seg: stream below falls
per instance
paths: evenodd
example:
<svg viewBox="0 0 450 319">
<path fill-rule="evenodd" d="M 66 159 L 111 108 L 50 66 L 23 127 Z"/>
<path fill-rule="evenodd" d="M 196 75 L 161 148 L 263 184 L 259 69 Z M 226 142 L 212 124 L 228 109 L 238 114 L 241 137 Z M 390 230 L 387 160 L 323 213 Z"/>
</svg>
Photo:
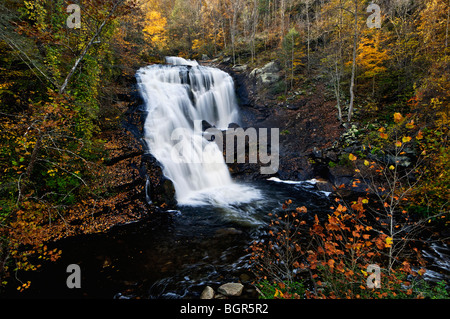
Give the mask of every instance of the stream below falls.
<svg viewBox="0 0 450 319">
<path fill-rule="evenodd" d="M 237 204 L 227 208 L 208 205 L 198 206 L 180 206 L 177 210 L 152 214 L 150 218 L 128 224 L 115 226 L 105 233 L 77 236 L 61 240 L 53 245 L 48 245 L 51 250 L 55 247 L 63 251 L 62 257 L 55 262 L 47 262 L 39 271 L 22 273 L 17 276 L 23 281 L 31 280 L 32 284 L 30 288 L 21 293 L 11 290 L 11 295 L 32 298 L 140 298 L 147 299 L 198 298 L 206 285 L 216 288 L 224 283 L 250 280 L 252 275 L 249 266 L 249 254 L 247 250 L 252 241 L 264 235 L 270 219 L 267 213 L 279 211 L 286 200 L 291 199 L 293 207 L 307 206 L 310 217 L 329 210 L 330 202 L 326 193 L 315 189 L 314 180 L 292 185 L 269 180 L 256 182 L 246 185 L 260 190 L 262 198 L 246 204 Z M 69 274 L 65 271 L 70 264 L 78 264 L 81 270 L 81 289 L 69 289 L 65 283 Z M 255 292 L 244 292 L 243 297 L 256 298 Z M 247 289 L 252 287 L 248 282 Z"/>
</svg>

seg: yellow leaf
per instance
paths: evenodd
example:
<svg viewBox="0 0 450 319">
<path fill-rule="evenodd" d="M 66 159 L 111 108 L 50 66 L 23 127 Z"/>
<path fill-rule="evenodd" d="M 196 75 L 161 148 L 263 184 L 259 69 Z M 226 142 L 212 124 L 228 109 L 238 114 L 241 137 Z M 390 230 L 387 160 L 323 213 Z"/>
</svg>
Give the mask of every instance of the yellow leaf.
<svg viewBox="0 0 450 319">
<path fill-rule="evenodd" d="M 395 144 L 396 147 L 400 148 L 402 146 L 402 142 L 398 141 L 396 141 Z"/>
<path fill-rule="evenodd" d="M 419 275 L 422 276 L 423 276 L 424 273 L 425 275 L 426 269 L 422 268 L 421 268 L 418 272 Z"/>
<path fill-rule="evenodd" d="M 408 136 L 409 137 L 403 137 L 402 139 L 403 143 L 407 143 L 411 141 L 412 139 L 412 138 Z"/>
<path fill-rule="evenodd" d="M 355 155 L 351 154 L 349 154 L 349 160 L 354 161 L 358 160 L 357 159 L 357 157 Z"/>
<path fill-rule="evenodd" d="M 367 204 L 369 202 L 368 199 L 363 199 L 362 202 L 363 204 Z"/>
<path fill-rule="evenodd" d="M 422 131 L 419 131 L 419 132 L 416 137 L 417 140 L 421 140 L 423 137 Z"/>
<path fill-rule="evenodd" d="M 387 237 L 386 240 L 386 247 L 390 247 L 392 245 L 393 241 L 394 240 L 390 237 Z"/>
<path fill-rule="evenodd" d="M 399 113 L 395 113 L 394 116 L 394 121 L 397 123 L 401 122 L 403 120 L 403 116 Z"/>
<path fill-rule="evenodd" d="M 394 170 L 395 168 L 392 164 L 389 168 L 390 170 Z"/>
<path fill-rule="evenodd" d="M 365 166 L 369 166 L 370 164 L 370 162 L 366 160 L 365 159 L 364 164 Z"/>
<path fill-rule="evenodd" d="M 274 296 L 275 297 L 280 297 L 282 295 L 281 291 L 276 288 L 275 291 L 276 289 Z"/>
<path fill-rule="evenodd" d="M 415 128 L 414 127 L 414 121 L 413 119 L 410 123 L 406 124 L 406 128 L 411 129 Z"/>
</svg>

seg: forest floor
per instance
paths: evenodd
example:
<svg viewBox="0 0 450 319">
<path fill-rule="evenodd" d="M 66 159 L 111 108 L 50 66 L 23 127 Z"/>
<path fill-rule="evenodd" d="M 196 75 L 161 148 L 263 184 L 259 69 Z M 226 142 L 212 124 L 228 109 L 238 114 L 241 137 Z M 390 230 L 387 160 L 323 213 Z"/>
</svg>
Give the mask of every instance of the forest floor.
<svg viewBox="0 0 450 319">
<path fill-rule="evenodd" d="M 139 220 L 151 214 L 152 207 L 145 202 L 145 180 L 139 175 L 139 169 L 143 152 L 139 143 L 135 136 L 120 123 L 120 119 L 115 119 L 116 124 L 106 125 L 97 137 L 107 142 L 104 145 L 108 158 L 103 159 L 103 163 L 97 163 L 98 169 L 95 176 L 97 188 L 94 192 L 96 195 L 84 199 L 64 213 L 64 218 L 59 218 L 55 222 L 43 225 L 42 233 L 47 233 L 48 240 L 55 240 L 76 235 L 104 232 L 116 225 L 128 223 Z M 128 111 L 128 103 L 118 102 L 115 106 L 122 115 Z"/>
</svg>

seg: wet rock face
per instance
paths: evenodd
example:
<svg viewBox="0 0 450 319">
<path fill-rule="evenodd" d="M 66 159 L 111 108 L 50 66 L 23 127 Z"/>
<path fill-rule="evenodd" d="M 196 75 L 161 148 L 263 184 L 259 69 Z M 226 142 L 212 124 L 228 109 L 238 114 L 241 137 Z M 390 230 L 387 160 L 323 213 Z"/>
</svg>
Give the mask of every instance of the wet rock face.
<svg viewBox="0 0 450 319">
<path fill-rule="evenodd" d="M 151 205 L 152 204 L 169 209 L 175 208 L 177 204 L 175 195 L 175 189 L 173 183 L 163 175 L 162 169 L 160 165 L 153 156 L 146 155 L 143 159 L 146 168 L 147 180 L 148 181 L 145 189 L 146 193 L 147 201 L 151 201 Z"/>
<path fill-rule="evenodd" d="M 232 176 L 242 179 L 263 179 L 273 176 L 288 180 L 306 180 L 318 177 L 328 179 L 327 164 L 311 161 L 311 159 L 328 149 L 337 141 L 344 130 L 336 116 L 337 113 L 334 102 L 325 97 L 325 90 L 322 82 L 306 83 L 304 87 L 293 92 L 289 91 L 281 97 L 276 95 L 273 89 L 277 84 L 284 82 L 282 77 L 272 84 L 263 83 L 264 79 L 269 80 L 270 75 L 282 75 L 282 72 L 276 62 L 270 62 L 264 66 L 253 70 L 240 68 L 232 68 L 225 65 L 218 65 L 225 71 L 231 74 L 235 83 L 237 96 L 240 103 L 240 111 L 242 120 L 241 127 L 268 128 L 266 129 L 278 128 L 280 133 L 279 140 L 280 150 L 279 168 L 276 174 L 269 176 L 262 176 L 259 172 L 260 165 L 242 164 L 229 165 Z M 320 154 L 320 157 L 329 156 L 326 154 Z"/>
</svg>

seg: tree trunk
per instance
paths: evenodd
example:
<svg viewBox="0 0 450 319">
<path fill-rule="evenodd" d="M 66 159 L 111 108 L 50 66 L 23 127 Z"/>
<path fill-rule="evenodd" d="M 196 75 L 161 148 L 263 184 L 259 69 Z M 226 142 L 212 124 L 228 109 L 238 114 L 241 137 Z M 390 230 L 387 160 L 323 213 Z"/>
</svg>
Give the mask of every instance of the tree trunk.
<svg viewBox="0 0 450 319">
<path fill-rule="evenodd" d="M 311 0 L 307 0 L 305 1 L 306 7 L 306 14 L 307 32 L 307 69 L 309 72 L 310 66 L 310 28 L 309 9 L 309 1 Z"/>
<path fill-rule="evenodd" d="M 280 43 L 282 43 L 284 37 L 285 31 L 285 26 L 284 22 L 285 18 L 285 0 L 281 0 L 280 7 Z"/>
<path fill-rule="evenodd" d="M 338 112 L 338 117 L 340 122 L 342 122 L 342 112 L 340 102 L 340 75 L 338 67 L 338 62 L 336 59 L 335 64 L 335 92 L 337 104 Z"/>
<path fill-rule="evenodd" d="M 354 89 L 355 83 L 356 63 L 356 59 L 358 36 L 358 0 L 355 0 L 354 24 L 354 32 L 353 51 L 352 72 L 351 76 L 350 91 L 350 103 L 348 113 L 348 122 L 350 122 L 353 114 L 354 102 Z"/>
<path fill-rule="evenodd" d="M 257 30 L 259 14 L 258 9 L 258 1 L 256 0 L 254 0 L 253 7 L 253 24 L 251 30 L 251 48 L 252 58 L 252 62 L 253 64 L 256 57 L 256 51 L 255 38 Z"/>
<path fill-rule="evenodd" d="M 449 26 L 450 12 L 450 1 L 448 1 L 447 16 L 446 23 L 446 27 L 445 44 L 445 52 L 444 50 L 445 55 L 447 55 L 448 41 Z"/>
</svg>

